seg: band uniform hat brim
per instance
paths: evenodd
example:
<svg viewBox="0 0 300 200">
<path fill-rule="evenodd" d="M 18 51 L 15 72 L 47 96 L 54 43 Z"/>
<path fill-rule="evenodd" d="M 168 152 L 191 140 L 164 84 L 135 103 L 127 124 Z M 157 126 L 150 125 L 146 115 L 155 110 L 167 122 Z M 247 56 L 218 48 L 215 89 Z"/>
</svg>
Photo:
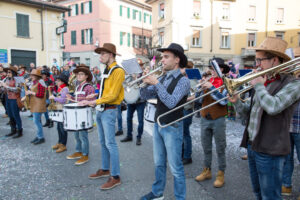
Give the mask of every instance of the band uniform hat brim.
<svg viewBox="0 0 300 200">
<path fill-rule="evenodd" d="M 68 82 L 69 80 L 68 76 L 64 75 L 66 74 L 61 74 L 56 78 L 59 80 L 60 80 L 68 86 Z"/>
<path fill-rule="evenodd" d="M 258 47 L 250 48 L 257 51 L 261 51 L 268 52 L 283 59 L 284 62 L 291 60 L 291 58 L 286 54 L 285 53 L 286 47 L 287 49 L 288 44 L 287 42 L 279 38 L 273 37 L 267 37 Z"/>
<path fill-rule="evenodd" d="M 103 47 L 99 47 L 94 50 L 96 52 L 94 53 L 100 54 L 102 54 L 100 53 L 104 51 L 104 52 L 108 52 L 113 54 L 116 55 L 121 56 L 121 54 L 117 53 L 116 50 L 116 46 L 114 44 L 110 43 L 105 43 L 104 42 Z"/>
<path fill-rule="evenodd" d="M 91 82 L 93 78 L 93 76 L 90 70 L 86 67 L 78 67 L 72 71 L 76 74 L 80 72 L 84 72 L 87 76 L 88 74 L 87 82 Z"/>
<path fill-rule="evenodd" d="M 17 75 L 18 73 L 18 69 L 16 67 L 12 66 L 11 66 L 7 68 L 2 69 L 7 73 L 8 70 L 14 71 Z"/>
<path fill-rule="evenodd" d="M 42 77 L 41 70 L 39 69 L 33 69 L 30 74 L 30 75 L 34 75 L 40 77 Z"/>
<path fill-rule="evenodd" d="M 180 62 L 181 68 L 184 68 L 187 64 L 187 60 L 188 62 L 186 55 L 184 54 L 184 50 L 181 45 L 175 43 L 171 43 L 167 48 L 161 48 L 157 50 L 161 52 L 168 51 L 172 52 L 180 58 Z"/>
<path fill-rule="evenodd" d="M 295 57 L 300 57 L 300 47 L 297 47 L 293 49 L 294 57 L 297 58 Z"/>
</svg>

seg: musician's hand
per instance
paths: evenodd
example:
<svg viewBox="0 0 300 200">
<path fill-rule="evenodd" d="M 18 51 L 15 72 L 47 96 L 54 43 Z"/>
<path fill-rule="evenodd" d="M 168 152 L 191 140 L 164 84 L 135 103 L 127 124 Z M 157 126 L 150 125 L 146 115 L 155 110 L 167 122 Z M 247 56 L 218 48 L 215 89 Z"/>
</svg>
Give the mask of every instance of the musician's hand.
<svg viewBox="0 0 300 200">
<path fill-rule="evenodd" d="M 262 77 L 261 75 L 260 77 L 258 77 L 250 81 L 250 83 L 253 87 L 254 86 L 259 83 L 264 84 L 266 82 L 267 78 L 266 76 Z"/>
<path fill-rule="evenodd" d="M 89 104 L 88 105 L 92 107 L 95 107 L 96 103 L 96 101 L 88 101 Z"/>
<path fill-rule="evenodd" d="M 24 102 L 26 98 L 26 96 L 25 96 L 21 98 L 21 101 Z"/>
<path fill-rule="evenodd" d="M 150 71 L 150 69 L 149 68 L 145 68 L 143 72 L 143 75 L 145 75 L 149 73 Z"/>
<path fill-rule="evenodd" d="M 143 79 L 143 83 L 144 82 L 147 84 L 151 85 L 155 85 L 159 82 L 155 76 L 154 75 L 150 75 Z"/>
<path fill-rule="evenodd" d="M 202 85 L 203 90 L 204 89 L 208 89 L 212 87 L 213 86 L 212 83 L 211 83 L 208 81 L 206 82 Z"/>
<path fill-rule="evenodd" d="M 230 101 L 232 103 L 236 103 L 239 97 L 238 93 L 237 95 L 234 95 L 230 97 L 229 93 L 227 96 L 228 96 L 228 101 Z"/>
<path fill-rule="evenodd" d="M 67 99 L 71 99 L 73 97 L 69 94 L 66 94 Z"/>
<path fill-rule="evenodd" d="M 52 94 L 49 98 L 51 100 L 55 98 Z"/>
<path fill-rule="evenodd" d="M 89 104 L 89 101 L 85 100 L 78 102 L 78 105 L 81 106 L 85 106 Z"/>
<path fill-rule="evenodd" d="M 96 92 L 95 94 L 91 94 L 87 96 L 86 97 L 86 98 L 91 99 L 97 96 L 98 94 Z"/>
</svg>

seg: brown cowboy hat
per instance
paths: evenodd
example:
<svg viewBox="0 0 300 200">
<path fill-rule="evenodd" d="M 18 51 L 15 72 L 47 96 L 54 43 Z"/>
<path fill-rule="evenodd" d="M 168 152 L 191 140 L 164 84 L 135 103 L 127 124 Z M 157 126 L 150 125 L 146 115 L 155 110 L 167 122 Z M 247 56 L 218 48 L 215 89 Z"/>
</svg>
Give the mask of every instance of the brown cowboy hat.
<svg viewBox="0 0 300 200">
<path fill-rule="evenodd" d="M 300 57 L 300 47 L 297 47 L 293 49 L 294 55 L 295 58 Z"/>
<path fill-rule="evenodd" d="M 122 56 L 116 52 L 116 46 L 114 44 L 110 43 L 105 43 L 104 42 L 103 47 L 99 47 L 95 49 L 95 53 L 99 54 L 103 51 L 111 53 L 115 55 Z"/>
<path fill-rule="evenodd" d="M 75 68 L 84 67 L 88 69 L 90 69 L 90 67 L 84 64 L 81 64 L 79 65 Z"/>
<path fill-rule="evenodd" d="M 80 66 L 82 67 L 78 67 L 74 70 L 72 71 L 76 74 L 79 72 L 83 72 L 88 76 L 87 81 L 87 82 L 91 82 L 93 78 L 93 76 L 91 72 L 92 71 L 90 71 L 88 66 Z"/>
<path fill-rule="evenodd" d="M 42 77 L 41 70 L 39 69 L 33 69 L 30 74 L 30 75 L 34 75 L 40 77 Z"/>
<path fill-rule="evenodd" d="M 287 42 L 279 38 L 273 37 L 267 37 L 258 47 L 254 48 L 252 48 L 256 50 L 257 51 L 263 51 L 268 52 L 277 56 L 283 59 L 284 61 L 285 62 L 291 60 L 291 58 L 286 54 L 285 53 L 286 47 L 287 49 L 288 44 Z"/>
<path fill-rule="evenodd" d="M 7 72 L 9 70 L 13 71 L 18 74 L 18 69 L 16 67 L 12 66 L 11 66 L 7 68 L 4 68 L 4 71 Z"/>
</svg>

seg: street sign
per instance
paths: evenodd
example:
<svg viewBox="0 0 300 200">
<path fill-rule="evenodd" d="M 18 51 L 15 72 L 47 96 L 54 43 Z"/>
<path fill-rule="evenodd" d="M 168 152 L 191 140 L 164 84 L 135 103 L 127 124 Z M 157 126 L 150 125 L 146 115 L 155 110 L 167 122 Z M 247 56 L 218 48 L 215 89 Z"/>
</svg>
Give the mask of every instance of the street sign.
<svg viewBox="0 0 300 200">
<path fill-rule="evenodd" d="M 64 25 L 64 26 L 57 27 L 56 29 L 56 33 L 57 35 L 67 32 L 67 26 Z"/>
<path fill-rule="evenodd" d="M 7 54 L 7 50 L 5 49 L 0 49 L 0 63 L 8 63 Z"/>
</svg>

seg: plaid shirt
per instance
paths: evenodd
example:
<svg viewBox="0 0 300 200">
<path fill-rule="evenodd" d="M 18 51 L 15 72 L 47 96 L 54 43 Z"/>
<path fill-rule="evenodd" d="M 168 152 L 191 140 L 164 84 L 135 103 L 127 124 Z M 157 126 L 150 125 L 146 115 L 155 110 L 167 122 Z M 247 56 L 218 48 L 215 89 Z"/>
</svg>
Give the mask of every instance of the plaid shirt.
<svg viewBox="0 0 300 200">
<path fill-rule="evenodd" d="M 300 133 L 300 103 L 299 103 L 294 112 L 290 126 L 290 132 L 293 133 Z"/>
<path fill-rule="evenodd" d="M 37 92 L 35 96 L 39 98 L 44 98 L 44 95 L 46 91 L 46 89 L 39 81 L 38 83 L 38 87 L 37 85 L 38 89 Z M 34 85 L 38 82 L 36 81 L 34 81 L 33 84 Z"/>
<path fill-rule="evenodd" d="M 257 84 L 254 88 L 256 92 L 253 101 L 253 106 L 250 115 L 250 119 L 247 130 L 249 134 L 249 140 L 253 141 L 259 130 L 260 124 L 259 113 L 262 112 L 262 108 L 268 115 L 274 115 L 278 114 L 290 106 L 296 101 L 300 98 L 300 80 L 294 80 L 283 87 L 278 93 L 273 96 L 269 94 L 268 89 L 271 84 L 266 87 L 262 84 Z M 250 100 L 244 103 L 239 100 L 235 104 L 236 109 L 242 116 L 247 114 L 250 109 Z"/>
</svg>

